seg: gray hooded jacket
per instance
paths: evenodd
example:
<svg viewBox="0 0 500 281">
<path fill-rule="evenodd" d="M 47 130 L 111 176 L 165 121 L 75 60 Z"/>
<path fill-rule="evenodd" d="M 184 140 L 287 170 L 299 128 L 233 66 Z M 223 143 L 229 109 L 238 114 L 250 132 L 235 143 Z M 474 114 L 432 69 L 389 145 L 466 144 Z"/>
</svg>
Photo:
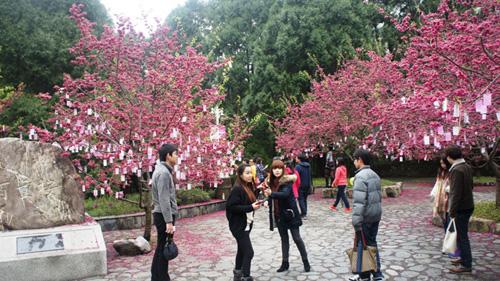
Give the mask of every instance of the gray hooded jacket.
<svg viewBox="0 0 500 281">
<path fill-rule="evenodd" d="M 355 175 L 353 191 L 353 200 L 352 223 L 356 231 L 357 230 L 361 230 L 362 223 L 369 223 L 381 221 L 382 210 L 381 203 L 382 194 L 381 196 L 381 187 L 380 178 L 369 166 L 365 166 L 358 170 Z"/>
<path fill-rule="evenodd" d="M 172 176 L 171 171 L 164 162 L 157 161 L 152 177 L 152 196 L 154 208 L 153 211 L 155 213 L 162 213 L 166 223 L 173 223 L 173 216 L 177 214 L 177 207 L 176 196 L 175 191 L 176 191 Z"/>
</svg>

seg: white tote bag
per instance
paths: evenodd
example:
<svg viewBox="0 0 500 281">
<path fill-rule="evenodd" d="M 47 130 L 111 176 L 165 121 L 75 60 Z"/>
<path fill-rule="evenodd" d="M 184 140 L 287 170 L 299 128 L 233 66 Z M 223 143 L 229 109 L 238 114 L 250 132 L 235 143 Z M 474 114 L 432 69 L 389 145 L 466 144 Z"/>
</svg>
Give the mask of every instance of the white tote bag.
<svg viewBox="0 0 500 281">
<path fill-rule="evenodd" d="M 457 249 L 457 232 L 455 223 L 455 219 L 452 219 L 449 224 L 443 241 L 442 252 L 449 254 L 455 254 L 455 253 Z M 450 229 L 453 224 L 453 232 L 450 231 Z"/>
</svg>

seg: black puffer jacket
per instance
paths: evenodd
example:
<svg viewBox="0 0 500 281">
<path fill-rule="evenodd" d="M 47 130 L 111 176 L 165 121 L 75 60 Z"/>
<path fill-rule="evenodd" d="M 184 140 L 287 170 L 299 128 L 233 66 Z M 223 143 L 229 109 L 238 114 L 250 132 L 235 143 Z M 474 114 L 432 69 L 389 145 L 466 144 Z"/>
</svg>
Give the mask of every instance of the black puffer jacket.
<svg viewBox="0 0 500 281">
<path fill-rule="evenodd" d="M 302 222 L 295 198 L 293 194 L 292 187 L 293 182 L 297 179 L 295 175 L 286 175 L 281 178 L 279 187 L 277 192 L 272 192 L 269 198 L 269 210 L 270 228 L 271 232 L 276 226 L 273 222 L 274 210 L 275 206 L 272 205 L 276 202 L 272 199 L 277 199 L 279 207 L 279 216 L 274 218 L 274 222 L 283 227 L 287 229 L 296 228 L 302 225 Z"/>
</svg>

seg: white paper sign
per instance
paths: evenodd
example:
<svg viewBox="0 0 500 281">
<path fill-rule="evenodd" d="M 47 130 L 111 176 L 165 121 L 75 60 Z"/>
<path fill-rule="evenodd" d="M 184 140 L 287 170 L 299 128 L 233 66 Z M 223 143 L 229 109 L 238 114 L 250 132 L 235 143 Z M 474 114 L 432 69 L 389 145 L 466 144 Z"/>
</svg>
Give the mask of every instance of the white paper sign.
<svg viewBox="0 0 500 281">
<path fill-rule="evenodd" d="M 425 135 L 423 139 L 424 143 L 424 145 L 429 145 L 430 143 L 430 139 L 428 135 Z"/>
<path fill-rule="evenodd" d="M 443 102 L 442 107 L 443 111 L 447 111 L 448 107 L 448 99 L 445 99 Z"/>
<path fill-rule="evenodd" d="M 483 104 L 486 106 L 491 106 L 492 98 L 492 94 L 489 92 L 488 92 L 483 95 Z"/>
<path fill-rule="evenodd" d="M 459 117 L 460 115 L 460 105 L 457 103 L 455 103 L 453 113 L 453 117 Z"/>
<path fill-rule="evenodd" d="M 454 136 L 458 136 L 460 132 L 460 127 L 456 126 L 454 126 L 453 129 L 453 134 Z"/>
<path fill-rule="evenodd" d="M 447 141 L 451 141 L 452 137 L 450 132 L 446 132 L 444 135 L 445 135 L 445 140 Z"/>
</svg>

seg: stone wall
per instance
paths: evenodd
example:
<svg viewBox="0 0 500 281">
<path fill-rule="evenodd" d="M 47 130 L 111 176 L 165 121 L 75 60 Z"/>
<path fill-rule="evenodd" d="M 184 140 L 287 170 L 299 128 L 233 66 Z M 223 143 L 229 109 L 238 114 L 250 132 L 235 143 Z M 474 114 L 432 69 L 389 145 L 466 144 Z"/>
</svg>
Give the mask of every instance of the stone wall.
<svg viewBox="0 0 500 281">
<path fill-rule="evenodd" d="M 103 231 L 107 231 L 127 229 L 135 229 L 144 227 L 145 223 L 145 213 L 138 213 L 134 214 L 130 214 L 124 215 L 114 216 L 98 217 L 93 219 L 100 224 Z M 188 218 L 220 211 L 225 209 L 225 200 L 211 200 L 213 201 L 201 203 L 188 205 L 179 207 L 179 218 Z"/>
</svg>

